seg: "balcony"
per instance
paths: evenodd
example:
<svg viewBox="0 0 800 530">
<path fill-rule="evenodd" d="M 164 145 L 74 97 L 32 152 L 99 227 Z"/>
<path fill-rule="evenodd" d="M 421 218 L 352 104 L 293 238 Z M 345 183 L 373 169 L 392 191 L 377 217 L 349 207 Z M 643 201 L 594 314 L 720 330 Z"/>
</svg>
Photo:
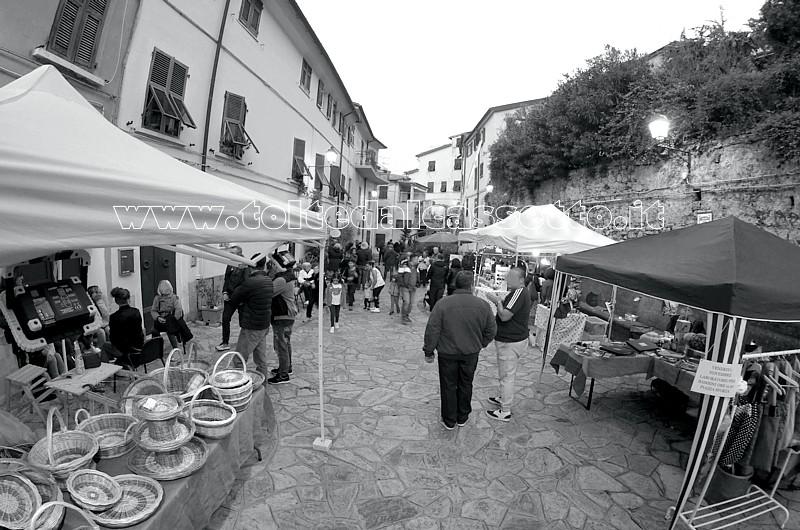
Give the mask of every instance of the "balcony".
<svg viewBox="0 0 800 530">
<path fill-rule="evenodd" d="M 367 151 L 362 151 L 357 153 L 356 169 L 357 173 L 370 182 L 380 185 L 384 185 L 388 184 L 388 181 L 383 179 L 380 174 L 379 171 L 377 152 L 373 150 L 369 150 Z"/>
</svg>

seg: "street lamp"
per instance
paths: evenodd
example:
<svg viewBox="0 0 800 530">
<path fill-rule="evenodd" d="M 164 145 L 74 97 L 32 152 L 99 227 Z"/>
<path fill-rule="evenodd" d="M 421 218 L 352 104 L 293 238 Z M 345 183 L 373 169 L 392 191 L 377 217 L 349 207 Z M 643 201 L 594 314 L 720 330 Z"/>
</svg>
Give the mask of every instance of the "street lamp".
<svg viewBox="0 0 800 530">
<path fill-rule="evenodd" d="M 494 187 L 492 184 L 488 184 L 486 187 L 486 192 L 488 193 L 492 193 L 494 189 Z"/>
<path fill-rule="evenodd" d="M 670 145 L 663 143 L 669 136 L 669 132 L 671 124 L 668 118 L 663 115 L 658 115 L 649 122 L 648 126 L 652 138 L 658 142 L 657 146 L 669 151 L 677 153 L 681 159 L 687 163 L 687 174 L 686 178 L 687 182 L 691 172 L 691 152 L 684 150 L 678 149 Z"/>
<path fill-rule="evenodd" d="M 332 146 L 326 153 L 325 157 L 328 163 L 332 164 L 336 164 L 338 160 L 338 154 Z"/>
</svg>

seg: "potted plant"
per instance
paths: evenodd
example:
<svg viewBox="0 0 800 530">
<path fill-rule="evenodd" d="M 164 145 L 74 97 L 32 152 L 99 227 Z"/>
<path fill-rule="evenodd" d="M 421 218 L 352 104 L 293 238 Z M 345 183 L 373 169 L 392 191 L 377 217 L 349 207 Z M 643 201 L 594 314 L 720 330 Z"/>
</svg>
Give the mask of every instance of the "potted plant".
<svg viewBox="0 0 800 530">
<path fill-rule="evenodd" d="M 222 308 L 223 299 L 221 289 L 218 289 L 213 278 L 199 278 L 196 285 L 199 317 L 206 325 L 217 326 L 221 324 Z"/>
<path fill-rule="evenodd" d="M 687 342 L 686 353 L 688 357 L 699 359 L 705 359 L 706 345 L 706 334 L 696 334 L 688 333 L 685 338 Z"/>
</svg>

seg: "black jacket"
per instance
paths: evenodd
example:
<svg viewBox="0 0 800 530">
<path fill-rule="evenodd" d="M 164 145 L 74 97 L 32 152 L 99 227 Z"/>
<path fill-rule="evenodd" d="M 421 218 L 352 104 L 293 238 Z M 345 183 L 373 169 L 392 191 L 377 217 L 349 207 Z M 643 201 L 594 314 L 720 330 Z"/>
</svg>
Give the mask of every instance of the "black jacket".
<svg viewBox="0 0 800 530">
<path fill-rule="evenodd" d="M 393 246 L 387 246 L 384 252 L 384 265 L 389 268 L 398 266 L 398 256 Z"/>
<path fill-rule="evenodd" d="M 447 283 L 448 270 L 446 262 L 443 259 L 433 262 L 428 275 L 431 283 L 431 291 L 435 290 L 436 288 L 445 287 Z"/>
<path fill-rule="evenodd" d="M 497 330 L 495 319 L 488 302 L 475 296 L 467 289 L 458 289 L 452 295 L 442 299 L 436 303 L 431 313 L 426 327 L 423 350 L 426 355 L 432 355 L 435 349 L 441 357 L 454 358 L 477 353 L 484 348 L 493 340 Z"/>
<path fill-rule="evenodd" d="M 329 247 L 327 253 L 327 259 L 326 270 L 338 271 L 342 262 L 343 254 L 341 249 L 337 249 L 333 247 Z"/>
<path fill-rule="evenodd" d="M 137 350 L 141 349 L 144 341 L 142 318 L 140 311 L 136 308 L 129 306 L 120 306 L 118 310 L 110 315 L 109 319 L 110 337 L 110 341 L 121 353 L 130 353 L 135 349 Z"/>
<path fill-rule="evenodd" d="M 448 295 L 453 294 L 456 289 L 455 286 L 455 279 L 458 274 L 462 271 L 462 267 L 451 267 L 448 272 L 447 277 L 447 289 Z"/>
<path fill-rule="evenodd" d="M 227 266 L 225 274 L 223 287 L 222 291 L 230 296 L 230 294 L 238 287 L 250 276 L 250 267 L 241 267 Z"/>
<path fill-rule="evenodd" d="M 240 326 L 242 329 L 259 330 L 268 329 L 270 325 L 272 301 L 273 297 L 273 283 L 264 270 L 254 270 L 246 281 L 230 295 L 230 302 L 234 309 L 240 308 L 239 315 Z"/>
<path fill-rule="evenodd" d="M 367 248 L 368 249 L 359 248 L 356 253 L 357 257 L 356 266 L 365 266 L 372 258 L 372 253 L 371 249 Z"/>
</svg>

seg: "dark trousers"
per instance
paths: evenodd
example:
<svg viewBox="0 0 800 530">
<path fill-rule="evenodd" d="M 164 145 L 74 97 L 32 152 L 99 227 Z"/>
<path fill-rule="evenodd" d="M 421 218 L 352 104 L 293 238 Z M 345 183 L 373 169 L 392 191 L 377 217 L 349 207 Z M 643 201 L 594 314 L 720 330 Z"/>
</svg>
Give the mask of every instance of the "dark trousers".
<svg viewBox="0 0 800 530">
<path fill-rule="evenodd" d="M 432 283 L 429 291 L 430 293 L 430 305 L 431 311 L 436 303 L 443 297 L 445 289 L 443 285 L 436 285 L 436 286 Z"/>
<path fill-rule="evenodd" d="M 331 327 L 334 327 L 335 324 L 338 323 L 340 314 L 340 310 L 341 306 L 339 305 L 330 305 L 330 313 Z"/>
<path fill-rule="evenodd" d="M 224 302 L 222 317 L 222 343 L 228 344 L 230 339 L 231 323 L 232 317 L 235 312 L 235 308 L 233 306 L 228 300 Z"/>
<path fill-rule="evenodd" d="M 272 322 L 273 334 L 273 348 L 277 355 L 279 363 L 279 376 L 288 376 L 288 372 L 292 370 L 292 351 L 291 340 L 293 325 L 293 320 L 277 320 Z"/>
<path fill-rule="evenodd" d="M 318 291 L 312 290 L 308 290 L 309 296 L 307 299 L 308 303 L 306 307 L 306 318 L 310 319 L 312 316 L 312 311 L 313 307 L 318 301 Z"/>
<path fill-rule="evenodd" d="M 449 426 L 466 421 L 471 413 L 471 402 L 473 386 L 473 380 L 477 365 L 479 353 L 462 355 L 457 359 L 446 357 L 438 356 L 441 402 L 441 415 L 445 422 Z"/>
<path fill-rule="evenodd" d="M 375 308 L 379 308 L 380 304 L 379 300 L 380 294 L 384 287 L 383 284 L 382 286 L 374 288 L 373 289 L 373 299 Z"/>
<path fill-rule="evenodd" d="M 354 283 L 352 284 L 348 284 L 347 287 L 347 303 L 349 307 L 352 307 L 354 303 L 355 299 L 355 293 L 358 286 L 358 285 Z"/>
<path fill-rule="evenodd" d="M 427 284 L 427 276 L 428 272 L 427 269 L 423 269 L 425 270 L 419 270 L 419 285 L 424 286 Z"/>
</svg>

